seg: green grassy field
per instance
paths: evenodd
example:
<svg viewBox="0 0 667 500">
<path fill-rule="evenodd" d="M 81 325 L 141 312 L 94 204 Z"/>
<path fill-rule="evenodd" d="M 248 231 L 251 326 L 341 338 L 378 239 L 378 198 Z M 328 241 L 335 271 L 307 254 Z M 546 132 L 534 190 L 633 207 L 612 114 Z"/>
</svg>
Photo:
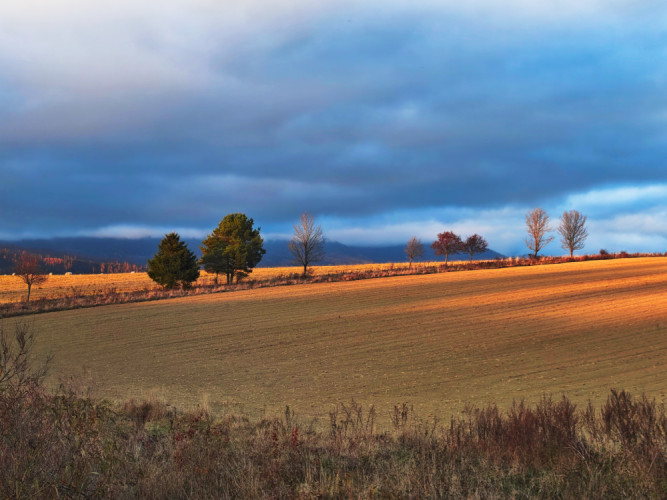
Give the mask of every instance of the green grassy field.
<svg viewBox="0 0 667 500">
<path fill-rule="evenodd" d="M 301 417 L 325 417 L 333 404 L 352 400 L 377 406 L 380 418 L 387 418 L 395 403 L 409 402 L 421 417 L 433 415 L 445 419 L 468 403 L 483 406 L 493 401 L 506 408 L 516 398 L 536 402 L 543 393 L 558 395 L 563 392 L 578 403 L 603 401 L 612 386 L 637 394 L 644 392 L 664 403 L 667 391 L 667 258 L 639 258 L 401 277 L 259 289 L 154 302 L 117 305 L 36 315 L 30 319 L 40 334 L 37 350 L 55 354 L 49 381 L 53 385 L 67 376 L 85 373 L 96 395 L 118 399 L 160 397 L 183 409 L 206 403 L 214 410 L 244 411 L 251 415 L 274 414 L 289 403 Z M 16 319 L 5 319 L 7 327 Z"/>
</svg>

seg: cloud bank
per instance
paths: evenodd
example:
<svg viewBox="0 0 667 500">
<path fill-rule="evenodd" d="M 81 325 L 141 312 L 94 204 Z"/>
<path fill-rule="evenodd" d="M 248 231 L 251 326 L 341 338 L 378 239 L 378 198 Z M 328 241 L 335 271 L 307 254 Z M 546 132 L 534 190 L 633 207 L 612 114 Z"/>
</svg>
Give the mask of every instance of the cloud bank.
<svg viewBox="0 0 667 500">
<path fill-rule="evenodd" d="M 492 247 L 502 252 L 521 252 L 524 211 L 542 205 L 555 215 L 573 207 L 587 213 L 591 226 L 590 245 L 629 250 L 666 250 L 667 236 L 664 226 L 667 143 L 667 54 L 663 44 L 667 7 L 658 2 L 530 2 L 526 0 L 454 2 L 317 2 L 215 1 L 105 2 L 27 0 L 0 4 L 0 238 L 81 234 L 160 234 L 172 227 L 191 235 L 208 233 L 226 213 L 241 211 L 254 218 L 267 234 L 288 234 L 300 212 L 307 209 L 321 219 L 330 237 L 352 243 L 399 242 L 416 233 L 430 240 L 443 228 L 485 233 Z"/>
</svg>

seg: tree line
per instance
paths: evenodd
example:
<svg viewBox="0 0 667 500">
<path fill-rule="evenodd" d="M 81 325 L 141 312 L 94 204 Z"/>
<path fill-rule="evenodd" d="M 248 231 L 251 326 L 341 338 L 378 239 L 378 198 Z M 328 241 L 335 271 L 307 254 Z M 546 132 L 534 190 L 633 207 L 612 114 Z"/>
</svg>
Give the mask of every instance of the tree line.
<svg viewBox="0 0 667 500">
<path fill-rule="evenodd" d="M 161 242 L 155 256 L 148 261 L 148 276 L 165 288 L 190 288 L 191 284 L 198 279 L 201 266 L 207 272 L 215 275 L 215 283 L 218 284 L 220 275 L 225 276 L 228 285 L 247 276 L 259 263 L 266 252 L 260 234 L 260 228 L 255 228 L 253 219 L 241 213 L 234 213 L 224 217 L 217 226 L 203 241 L 200 247 L 202 256 L 199 260 L 175 232 L 167 234 Z M 294 226 L 293 238 L 288 242 L 288 247 L 294 258 L 293 263 L 303 267 L 303 276 L 307 275 L 309 266 L 323 259 L 325 239 L 321 226 L 315 224 L 314 216 L 304 212 Z M 452 231 L 443 231 L 430 246 L 436 256 L 444 257 L 444 263 L 447 267 L 450 255 L 468 254 L 471 264 L 475 255 L 488 251 L 488 241 L 476 232 L 464 239 Z M 575 210 L 563 212 L 557 230 L 560 235 L 562 247 L 570 252 L 571 257 L 576 250 L 582 249 L 588 234 L 586 227 L 586 216 Z M 526 214 L 526 225 L 528 236 L 524 241 L 536 260 L 540 251 L 555 238 L 547 233 L 552 231 L 549 215 L 542 208 L 535 208 Z M 413 262 L 425 254 L 424 244 L 416 237 L 411 237 L 404 250 L 411 268 Z"/>
<path fill-rule="evenodd" d="M 260 228 L 254 228 L 254 220 L 241 213 L 233 213 L 224 217 L 213 231 L 203 241 L 200 247 L 202 256 L 199 260 L 175 231 L 166 235 L 159 244 L 157 253 L 148 262 L 148 276 L 165 289 L 183 288 L 188 290 L 199 277 L 201 266 L 208 272 L 214 274 L 216 285 L 220 275 L 225 276 L 228 285 L 247 276 L 258 263 L 266 252 L 260 234 Z M 303 213 L 294 228 L 294 237 L 288 242 L 288 247 L 294 257 L 294 263 L 303 266 L 303 275 L 307 274 L 309 266 L 323 258 L 325 241 L 321 227 L 315 224 L 312 214 Z M 53 263 L 40 256 L 22 251 L 14 257 L 13 274 L 27 286 L 26 306 L 29 302 L 32 289 L 46 282 L 49 276 L 44 270 L 43 265 Z M 109 264 L 108 270 L 113 272 L 113 267 Z M 105 270 L 103 262 L 100 269 Z M 137 266 L 133 266 L 133 270 L 137 270 Z M 125 269 L 119 267 L 118 271 Z"/>
<path fill-rule="evenodd" d="M 450 255 L 463 253 L 469 255 L 471 264 L 475 254 L 484 253 L 488 248 L 488 242 L 481 236 L 475 233 L 464 240 L 458 235 L 452 231 L 445 231 L 438 234 L 436 239 L 431 245 L 435 255 L 444 257 L 446 266 Z M 576 210 L 572 210 L 563 212 L 556 229 L 559 234 L 562 248 L 570 252 L 570 257 L 573 257 L 574 251 L 582 249 L 588 236 L 588 232 L 586 227 L 587 217 Z M 535 208 L 527 213 L 525 217 L 526 227 L 528 236 L 525 240 L 525 244 L 531 252 L 531 257 L 537 259 L 540 251 L 555 238 L 547 233 L 553 231 L 550 221 L 550 216 L 541 208 Z M 413 261 L 425 255 L 425 249 L 421 240 L 414 236 L 408 242 L 404 250 L 411 267 Z"/>
<path fill-rule="evenodd" d="M 68 272 L 73 274 L 116 273 L 144 271 L 144 266 L 125 261 L 113 260 L 102 260 L 63 253 L 57 254 L 47 253 L 43 250 L 38 249 L 28 250 L 17 247 L 0 247 L 0 274 L 8 274 L 15 273 L 16 263 L 27 255 L 34 257 L 38 262 L 43 273 L 63 274 Z"/>
<path fill-rule="evenodd" d="M 204 239 L 200 248 L 202 256 L 199 260 L 175 232 L 166 235 L 159 245 L 158 251 L 153 258 L 148 261 L 148 276 L 166 289 L 181 287 L 187 289 L 198 279 L 201 266 L 207 272 L 215 275 L 215 283 L 218 284 L 220 275 L 225 276 L 228 285 L 245 277 L 258 265 L 265 253 L 259 227 L 254 228 L 254 220 L 241 213 L 233 213 L 224 217 L 213 231 Z M 294 236 L 288 243 L 288 247 L 294 258 L 294 263 L 303 267 L 303 275 L 307 274 L 309 266 L 323 258 L 325 240 L 321 226 L 315 224 L 313 215 L 303 213 L 294 228 Z"/>
<path fill-rule="evenodd" d="M 221 275 L 225 277 L 228 285 L 239 281 L 250 274 L 259 263 L 265 253 L 259 227 L 254 228 L 254 220 L 241 213 L 233 213 L 224 217 L 217 226 L 201 243 L 202 258 L 198 259 L 176 232 L 166 234 L 159 244 L 157 253 L 148 262 L 148 276 L 165 289 L 181 288 L 188 289 L 200 277 L 200 268 L 214 275 L 216 285 Z M 302 267 L 303 276 L 307 276 L 309 267 L 323 258 L 325 239 L 321 226 L 316 224 L 313 215 L 304 212 L 295 225 L 292 239 L 288 243 L 288 248 L 294 258 L 293 263 Z M 452 231 L 443 231 L 430 246 L 436 256 L 444 257 L 444 265 L 447 266 L 450 255 L 467 254 L 472 264 L 474 256 L 488 251 L 488 244 L 485 238 L 476 233 L 464 239 Z M 542 208 L 535 208 L 525 215 L 527 234 L 525 243 L 534 259 L 554 238 L 549 215 Z M 587 218 L 575 209 L 563 213 L 556 229 L 559 234 L 562 248 L 568 250 L 571 258 L 575 251 L 583 248 L 588 234 L 586 226 Z M 23 253 L 15 260 L 14 273 L 28 286 L 27 303 L 33 285 L 42 284 L 47 278 L 36 256 Z M 414 236 L 408 241 L 404 250 L 411 269 L 413 262 L 426 254 L 422 241 Z"/>
</svg>

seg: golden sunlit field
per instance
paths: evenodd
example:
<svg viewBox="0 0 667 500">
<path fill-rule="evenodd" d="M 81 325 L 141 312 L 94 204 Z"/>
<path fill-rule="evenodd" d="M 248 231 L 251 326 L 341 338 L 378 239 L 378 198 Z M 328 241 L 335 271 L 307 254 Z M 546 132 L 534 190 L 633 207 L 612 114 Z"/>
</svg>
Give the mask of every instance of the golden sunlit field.
<svg viewBox="0 0 667 500">
<path fill-rule="evenodd" d="M 31 300 L 43 298 L 58 298 L 75 295 L 90 295 L 104 293 L 110 290 L 114 290 L 118 292 L 129 292 L 141 290 L 152 290 L 161 288 L 144 273 L 120 273 L 96 274 L 50 275 L 45 283 L 33 287 L 31 294 Z M 19 277 L 10 275 L 0 275 L 0 304 L 25 301 L 27 287 Z M 314 266 L 310 268 L 311 274 L 316 276 L 336 273 L 375 270 L 382 270 L 407 266 L 406 262 L 398 264 L 371 264 L 328 266 Z M 278 277 L 299 274 L 303 271 L 301 267 L 273 267 L 269 268 L 255 268 L 246 280 L 266 280 Z M 196 285 L 205 285 L 214 283 L 214 275 L 202 271 L 200 278 L 196 281 Z M 413 267 L 422 266 L 438 265 L 442 262 L 413 264 Z M 225 277 L 221 276 L 220 283 L 224 283 Z"/>
<path fill-rule="evenodd" d="M 562 391 L 578 403 L 603 401 L 612 387 L 647 394 L 664 403 L 667 392 L 667 258 L 638 258 L 398 277 L 346 282 L 297 285 L 40 314 L 30 317 L 39 333 L 38 351 L 55 353 L 49 382 L 54 383 L 66 375 L 86 372 L 96 395 L 120 399 L 156 395 L 184 409 L 207 402 L 212 408 L 272 415 L 289 403 L 299 415 L 325 417 L 333 404 L 354 400 L 375 404 L 384 419 L 397 403 L 410 402 L 419 416 L 435 415 L 446 420 L 468 402 L 481 406 L 495 402 L 504 407 L 520 397 L 534 403 L 545 393 L 559 396 Z M 6 327 L 18 319 L 5 319 Z"/>
</svg>

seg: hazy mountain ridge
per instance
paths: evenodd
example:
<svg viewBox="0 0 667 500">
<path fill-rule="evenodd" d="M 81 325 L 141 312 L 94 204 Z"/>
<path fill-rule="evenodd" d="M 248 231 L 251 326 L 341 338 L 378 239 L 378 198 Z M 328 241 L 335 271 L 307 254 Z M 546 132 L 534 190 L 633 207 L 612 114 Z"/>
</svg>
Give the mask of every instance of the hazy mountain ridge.
<svg viewBox="0 0 667 500">
<path fill-rule="evenodd" d="M 323 260 L 317 264 L 324 265 L 333 265 L 398 262 L 407 262 L 404 244 L 376 246 L 352 246 L 333 241 L 327 241 L 325 245 L 325 255 Z M 266 253 L 259 267 L 269 267 L 294 265 L 293 258 L 287 247 L 287 240 L 272 240 L 265 243 Z M 425 244 L 425 255 L 416 261 L 434 261 L 443 259 L 434 255 L 432 250 Z M 476 255 L 475 260 L 490 259 L 504 256 L 492 250 L 488 250 L 482 254 Z M 450 256 L 450 260 L 469 259 L 468 254 L 459 254 Z"/>
<path fill-rule="evenodd" d="M 131 263 L 124 260 L 109 260 L 88 258 L 52 249 L 19 247 L 15 245 L 2 246 L 0 242 L 0 274 L 9 274 L 13 272 L 15 263 L 20 255 L 25 252 L 35 255 L 39 258 L 41 270 L 45 273 L 63 274 L 67 272 L 78 274 L 89 274 L 103 272 L 129 272 L 142 270 L 143 266 Z"/>
<path fill-rule="evenodd" d="M 22 250 L 53 258 L 70 259 L 78 265 L 71 268 L 71 272 L 99 272 L 101 262 L 108 268 L 109 264 L 126 263 L 136 266 L 146 266 L 147 260 L 153 256 L 157 251 L 160 238 L 143 238 L 135 239 L 80 237 L 47 239 L 30 239 L 8 242 L 0 241 L 0 249 L 4 251 L 0 257 L 0 272 L 11 272 L 12 257 Z M 404 251 L 405 245 L 353 246 L 333 241 L 327 241 L 325 245 L 325 256 L 319 265 L 335 265 L 398 262 L 407 262 Z M 267 240 L 264 244 L 266 253 L 258 267 L 270 267 L 294 265 L 293 258 L 288 249 L 286 240 Z M 202 242 L 197 239 L 184 239 L 190 249 L 200 256 L 199 246 Z M 477 255 L 475 259 L 491 259 L 504 256 L 492 250 Z M 426 252 L 421 261 L 442 260 L 435 257 L 431 249 L 425 244 Z M 468 259 L 467 255 L 450 256 L 450 260 L 457 259 Z"/>
</svg>

